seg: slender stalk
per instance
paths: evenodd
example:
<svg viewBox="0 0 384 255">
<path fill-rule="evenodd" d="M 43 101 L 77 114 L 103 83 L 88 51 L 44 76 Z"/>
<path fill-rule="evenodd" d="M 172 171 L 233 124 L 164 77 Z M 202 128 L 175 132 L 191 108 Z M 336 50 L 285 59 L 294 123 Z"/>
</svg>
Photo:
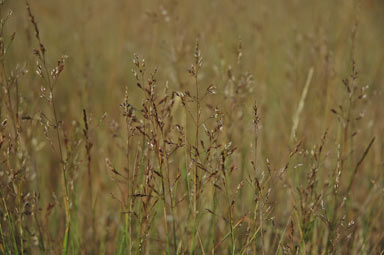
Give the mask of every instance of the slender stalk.
<svg viewBox="0 0 384 255">
<path fill-rule="evenodd" d="M 127 171 L 128 178 L 127 185 L 128 195 L 127 193 L 128 201 L 128 207 L 127 205 L 128 212 L 125 213 L 125 224 L 126 228 L 125 232 L 126 238 L 126 242 L 128 246 L 128 254 L 132 254 L 132 243 L 131 234 L 132 232 L 130 219 L 131 221 L 131 208 L 132 194 L 130 184 L 130 179 L 131 181 L 130 174 L 130 159 L 129 155 L 130 145 L 130 136 L 131 138 L 130 131 L 130 122 L 128 118 L 128 116 L 126 116 L 126 126 L 127 138 L 127 142 L 126 147 L 127 145 L 126 154 L 127 165 L 128 173 Z"/>
<path fill-rule="evenodd" d="M 262 254 L 264 255 L 265 253 L 264 244 L 263 223 L 262 197 L 261 194 L 262 190 L 259 190 L 258 200 L 257 201 L 255 205 L 254 212 L 254 220 L 256 224 L 256 216 L 257 214 L 256 209 L 258 206 L 259 222 L 259 229 L 255 223 L 254 230 L 255 233 L 260 230 L 261 240 Z M 253 164 L 255 169 L 253 170 L 257 171 L 258 150 L 258 145 L 259 125 L 260 119 L 257 106 L 256 107 L 256 103 L 253 108 L 254 113 L 254 117 L 253 121 L 254 125 L 254 159 Z M 254 246 L 254 253 L 256 253 L 256 246 Z M 260 189 L 259 185 L 256 186 Z"/>
<path fill-rule="evenodd" d="M 166 145 L 163 132 L 162 133 L 162 137 L 164 152 L 165 166 L 166 166 L 168 185 L 168 190 L 170 202 L 172 221 L 173 240 L 174 254 L 176 254 L 177 248 L 177 244 L 176 227 L 175 220 L 176 222 L 175 207 L 174 200 L 172 194 L 172 189 L 170 179 L 170 172 L 169 161 L 166 148 Z"/>
<path fill-rule="evenodd" d="M 225 180 L 225 184 L 224 182 L 225 187 L 226 201 L 227 199 L 228 208 L 229 212 L 228 212 L 230 227 L 231 243 L 232 249 L 231 254 L 234 255 L 236 250 L 235 242 L 234 225 L 233 218 L 233 214 L 232 209 L 233 211 L 233 206 L 230 196 L 229 188 L 227 175 L 225 174 L 224 178 Z M 222 172 L 225 173 L 225 158 L 226 157 L 222 156 Z"/>
<path fill-rule="evenodd" d="M 85 109 L 83 109 L 83 115 L 84 127 L 83 131 L 85 138 L 85 146 L 87 161 L 88 186 L 89 202 L 89 207 L 91 215 L 90 220 L 90 225 L 92 236 L 92 240 L 96 242 L 95 223 L 95 213 L 93 205 L 93 198 L 92 179 L 92 175 L 91 166 L 92 158 L 91 154 L 92 144 L 90 141 L 89 134 L 89 128 L 88 123 L 87 114 Z"/>
<path fill-rule="evenodd" d="M 199 43 L 197 39 L 196 43 L 194 56 L 195 58 L 195 62 L 191 73 L 193 74 L 195 83 L 196 103 L 196 119 L 195 142 L 195 147 L 196 153 L 195 151 L 196 156 L 195 157 L 199 157 L 197 156 L 199 149 L 199 133 L 201 114 L 200 98 L 198 80 L 198 76 L 200 69 L 202 65 L 202 59 L 200 53 Z M 194 227 L 194 235 L 193 239 L 195 239 L 198 228 L 197 216 L 198 212 L 198 189 L 199 191 L 198 182 L 198 162 L 197 158 L 194 161 L 194 180 L 193 178 L 194 184 L 194 205 L 193 209 Z M 192 247 L 192 248 L 194 252 L 194 247 Z"/>
<path fill-rule="evenodd" d="M 195 140 L 195 149 L 198 150 L 199 142 L 199 136 L 200 116 L 200 101 L 199 94 L 198 77 L 198 73 L 196 70 L 195 75 L 195 80 L 196 100 L 196 121 Z M 195 224 L 196 224 L 197 206 L 197 195 L 198 187 L 197 180 L 198 182 L 197 166 L 197 162 L 195 159 L 194 164 L 194 208 L 193 212 Z"/>
</svg>

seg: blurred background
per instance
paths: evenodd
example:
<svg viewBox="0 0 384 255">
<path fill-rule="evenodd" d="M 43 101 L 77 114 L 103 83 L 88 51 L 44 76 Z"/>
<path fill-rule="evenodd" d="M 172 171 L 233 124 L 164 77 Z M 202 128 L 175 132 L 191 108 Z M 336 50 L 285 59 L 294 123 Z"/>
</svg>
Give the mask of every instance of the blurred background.
<svg viewBox="0 0 384 255">
<path fill-rule="evenodd" d="M 383 40 L 382 25 L 384 8 L 381 1 L 319 1 L 311 2 L 295 0 L 289 1 L 165 1 L 72 1 L 31 1 L 31 7 L 40 29 L 41 38 L 47 49 L 47 57 L 52 65 L 63 54 L 68 56 L 66 71 L 61 78 L 64 85 L 58 87 L 59 101 L 80 100 L 81 105 L 62 104 L 62 112 L 80 112 L 76 107 L 82 108 L 91 105 L 95 112 L 108 111 L 119 108 L 116 102 L 127 85 L 135 93 L 135 85 L 131 74 L 133 53 L 145 59 L 150 67 L 158 66 L 160 81 L 168 81 L 172 89 L 185 88 L 190 82 L 186 72 L 192 60 L 195 40 L 199 38 L 205 65 L 202 76 L 203 83 L 223 86 L 228 66 L 235 66 L 237 59 L 237 46 L 240 39 L 243 49 L 242 68 L 254 76 L 253 94 L 265 112 L 265 124 L 283 129 L 271 135 L 278 140 L 290 134 L 290 125 L 280 125 L 291 121 L 291 115 L 295 110 L 310 67 L 315 67 L 314 77 L 308 97 L 307 111 L 323 114 L 325 101 L 313 100 L 324 94 L 332 97 L 338 94 L 332 92 L 341 88 L 340 81 L 348 75 L 351 64 L 351 34 L 357 21 L 355 54 L 362 82 L 369 86 L 372 94 L 379 92 L 382 84 L 383 53 L 381 47 Z M 37 46 L 23 1 L 8 1 L 9 7 L 14 13 L 9 21 L 7 30 L 16 32 L 16 39 L 11 49 L 12 61 L 27 64 L 29 71 L 36 67 L 32 51 Z M 319 124 L 308 121 L 307 125 Z M 308 132 L 314 130 L 307 127 Z"/>
<path fill-rule="evenodd" d="M 88 191 L 82 188 L 87 182 L 86 160 L 82 133 L 83 125 L 83 109 L 87 110 L 93 148 L 92 153 L 93 188 L 95 200 L 94 208 L 98 231 L 98 245 L 104 242 L 106 254 L 114 254 L 118 236 L 120 205 L 113 197 L 118 191 L 105 163 L 105 158 L 109 157 L 117 169 L 124 170 L 124 122 L 120 105 L 127 89 L 130 103 L 139 109 L 143 96 L 132 73 L 134 54 L 145 60 L 148 72 L 158 67 L 157 87 L 161 92 L 167 85 L 171 91 L 194 91 L 194 83 L 187 71 L 194 59 L 195 41 L 199 41 L 203 65 L 199 77 L 199 84 L 204 89 L 213 83 L 217 92 L 207 103 L 219 106 L 224 113 L 225 141 L 231 141 L 238 149 L 234 157 L 249 169 L 254 144 L 250 140 L 253 134 L 253 103 L 257 104 L 261 119 L 258 151 L 260 168 L 264 168 L 267 157 L 276 169 L 284 165 L 293 146 L 299 139 L 304 145 L 303 153 L 310 151 L 328 128 L 327 152 L 330 160 L 322 162 L 325 168 L 334 166 L 331 160 L 337 158 L 337 145 L 342 143 L 343 121 L 331 110 L 340 111 L 340 105 L 349 105 L 342 80 L 350 77 L 353 68 L 358 69 L 358 87 L 365 87 L 366 99 L 362 100 L 352 109 L 354 117 L 364 117 L 350 127 L 351 142 L 355 147 L 348 152 L 348 164 L 355 165 L 372 137 L 376 137 L 361 173 L 364 178 L 358 179 L 360 189 L 355 192 L 357 204 L 362 202 L 373 182 L 381 182 L 376 191 L 383 189 L 384 142 L 382 136 L 384 132 L 384 69 L 384 2 L 380 0 L 353 1 L 349 0 L 329 0 L 315 1 L 293 0 L 284 1 L 272 0 L 197 0 L 193 1 L 179 0 L 95 0 L 91 1 L 79 0 L 56 1 L 48 0 L 31 0 L 29 4 L 38 26 L 41 40 L 45 46 L 48 66 L 55 67 L 57 61 L 63 54 L 68 57 L 55 89 L 58 115 L 62 123 L 66 154 L 73 154 L 70 186 L 78 193 L 79 237 L 79 247 L 86 247 L 86 240 L 93 240 L 84 217 L 87 213 Z M 58 156 L 52 149 L 57 143 L 48 140 L 41 124 L 41 113 L 49 112 L 49 106 L 40 99 L 42 83 L 36 73 L 36 58 L 32 50 L 39 47 L 26 8 L 25 1 L 6 1 L 1 11 L 3 18 L 10 8 L 13 12 L 4 30 L 5 34 L 17 33 L 7 56 L 7 64 L 10 70 L 23 65 L 29 72 L 19 79 L 20 101 L 20 115 L 32 118 L 23 120 L 26 145 L 29 149 L 27 168 L 28 189 L 39 194 L 39 206 L 46 217 L 45 229 L 52 254 L 57 252 L 54 244 L 62 244 L 53 237 L 56 232 L 62 237 L 63 222 L 59 220 L 60 213 L 49 218 L 47 210 L 62 211 L 60 173 L 57 169 Z M 313 72 L 295 135 L 291 137 L 294 120 L 311 67 Z M 174 111 L 175 118 L 183 119 L 181 106 Z M 288 216 L 283 209 L 276 211 L 276 218 Z M 233 187 L 242 181 L 240 175 L 235 174 Z M 278 202 L 285 195 L 276 193 L 275 198 Z M 248 208 L 246 202 L 239 207 Z M 277 204 L 275 208 L 287 208 Z M 202 114 L 209 115 L 207 109 Z"/>
</svg>

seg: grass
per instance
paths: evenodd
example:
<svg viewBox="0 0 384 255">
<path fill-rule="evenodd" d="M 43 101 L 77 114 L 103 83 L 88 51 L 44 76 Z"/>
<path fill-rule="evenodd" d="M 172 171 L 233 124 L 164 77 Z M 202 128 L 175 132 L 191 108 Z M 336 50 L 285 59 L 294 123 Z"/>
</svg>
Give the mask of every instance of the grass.
<svg viewBox="0 0 384 255">
<path fill-rule="evenodd" d="M 144 0 L 135 3 L 128 1 L 109 3 L 99 0 L 90 3 L 71 0 L 67 1 L 1 1 L 0 56 L 0 254 L 322 254 L 384 254 L 384 175 L 383 111 L 382 102 L 384 77 L 381 70 L 384 57 L 381 28 L 383 4 L 379 1 L 284 1 L 199 1 L 189 2 Z"/>
</svg>

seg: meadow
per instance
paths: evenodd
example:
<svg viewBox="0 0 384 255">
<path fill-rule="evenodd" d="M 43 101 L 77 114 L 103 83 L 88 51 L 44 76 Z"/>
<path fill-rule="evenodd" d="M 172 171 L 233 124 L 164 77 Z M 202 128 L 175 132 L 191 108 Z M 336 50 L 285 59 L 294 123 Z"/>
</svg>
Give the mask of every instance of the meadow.
<svg viewBox="0 0 384 255">
<path fill-rule="evenodd" d="M 140 0 L 92 1 L 0 0 L 0 254 L 263 254 L 384 254 L 384 32 L 384 3 L 380 0 L 241 0 Z"/>
</svg>

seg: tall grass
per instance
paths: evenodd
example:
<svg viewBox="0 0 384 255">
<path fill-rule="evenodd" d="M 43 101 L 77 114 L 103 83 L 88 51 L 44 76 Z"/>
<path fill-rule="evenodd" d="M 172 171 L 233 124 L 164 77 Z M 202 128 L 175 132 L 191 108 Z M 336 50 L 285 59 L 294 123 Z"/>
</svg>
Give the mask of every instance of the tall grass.
<svg viewBox="0 0 384 255">
<path fill-rule="evenodd" d="M 384 77 L 381 72 L 384 56 L 380 26 L 382 5 L 380 1 L 271 1 L 205 1 L 183 2 L 174 1 L 104 2 L 100 0 L 89 3 L 71 0 L 63 2 L 1 1 L 0 54 L 0 254 L 382 254 L 384 250 L 383 141 L 381 135 L 384 131 L 382 99 Z"/>
</svg>

